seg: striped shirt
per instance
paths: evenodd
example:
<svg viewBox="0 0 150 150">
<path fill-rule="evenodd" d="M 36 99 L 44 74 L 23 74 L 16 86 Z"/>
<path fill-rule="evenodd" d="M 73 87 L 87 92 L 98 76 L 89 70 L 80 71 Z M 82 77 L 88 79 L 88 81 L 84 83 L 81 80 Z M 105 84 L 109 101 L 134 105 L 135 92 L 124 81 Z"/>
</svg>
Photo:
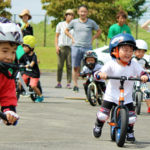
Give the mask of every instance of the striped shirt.
<svg viewBox="0 0 150 150">
<path fill-rule="evenodd" d="M 72 39 L 68 37 L 65 33 L 65 29 L 67 28 L 68 24 L 66 21 L 65 21 L 58 23 L 58 25 L 56 27 L 56 33 L 59 33 L 58 42 L 58 46 L 61 46 L 59 47 L 64 46 L 71 46 L 72 44 Z M 73 36 L 73 30 L 72 30 L 70 32 Z"/>
</svg>

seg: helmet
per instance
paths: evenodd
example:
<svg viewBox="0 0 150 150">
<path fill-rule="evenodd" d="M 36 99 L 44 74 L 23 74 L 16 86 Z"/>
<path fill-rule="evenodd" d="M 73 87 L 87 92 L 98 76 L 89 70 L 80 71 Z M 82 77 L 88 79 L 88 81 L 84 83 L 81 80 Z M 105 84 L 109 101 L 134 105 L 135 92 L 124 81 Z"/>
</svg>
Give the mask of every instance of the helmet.
<svg viewBox="0 0 150 150">
<path fill-rule="evenodd" d="M 95 65 L 96 64 L 98 60 L 97 55 L 93 50 L 90 50 L 86 52 L 83 59 L 84 64 L 90 69 L 94 69 Z M 86 60 L 88 58 L 94 58 L 95 59 L 95 63 L 87 63 Z"/>
<path fill-rule="evenodd" d="M 136 49 L 136 44 L 134 39 L 133 36 L 127 33 L 122 33 L 120 34 L 119 34 L 113 37 L 110 42 L 109 47 L 110 55 L 115 58 L 118 58 L 119 56 L 119 52 L 117 48 L 117 51 L 114 49 L 122 45 L 129 45 L 133 46 L 133 49 Z"/>
<path fill-rule="evenodd" d="M 143 40 L 140 39 L 136 40 L 136 45 L 137 49 L 141 49 L 147 51 L 148 50 L 148 46 L 146 42 Z"/>
<path fill-rule="evenodd" d="M 35 37 L 31 35 L 26 35 L 28 36 L 24 36 L 23 40 L 23 44 L 29 46 L 29 48 L 33 49 L 35 47 L 36 41 Z"/>
<path fill-rule="evenodd" d="M 2 17 L 0 17 L 0 42 L 8 42 L 6 41 L 11 42 L 13 42 L 19 45 L 20 44 L 22 43 L 22 33 L 20 27 L 6 18 Z"/>
</svg>

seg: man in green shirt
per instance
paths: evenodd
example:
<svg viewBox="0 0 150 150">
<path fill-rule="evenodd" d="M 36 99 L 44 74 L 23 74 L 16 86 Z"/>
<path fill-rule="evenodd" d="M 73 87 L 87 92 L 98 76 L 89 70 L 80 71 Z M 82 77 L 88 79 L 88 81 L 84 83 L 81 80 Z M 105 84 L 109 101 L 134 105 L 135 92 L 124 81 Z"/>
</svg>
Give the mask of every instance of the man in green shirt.
<svg viewBox="0 0 150 150">
<path fill-rule="evenodd" d="M 111 39 L 116 35 L 120 33 L 127 33 L 131 34 L 130 28 L 129 27 L 126 23 L 127 18 L 127 14 L 123 11 L 121 11 L 123 10 L 119 11 L 116 17 L 117 19 L 117 23 L 110 26 L 108 33 L 108 38 Z"/>
</svg>

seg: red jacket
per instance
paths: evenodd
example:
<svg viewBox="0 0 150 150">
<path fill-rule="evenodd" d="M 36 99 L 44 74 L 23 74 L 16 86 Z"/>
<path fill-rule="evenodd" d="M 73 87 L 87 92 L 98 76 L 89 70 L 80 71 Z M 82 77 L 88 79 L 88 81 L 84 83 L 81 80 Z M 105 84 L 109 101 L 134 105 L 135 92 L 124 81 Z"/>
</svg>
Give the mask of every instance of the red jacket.
<svg viewBox="0 0 150 150">
<path fill-rule="evenodd" d="M 4 74 L 0 73 L 0 105 L 3 106 L 9 106 L 11 105 L 16 106 L 17 104 L 16 90 L 15 83 L 14 79 L 8 79 Z"/>
</svg>

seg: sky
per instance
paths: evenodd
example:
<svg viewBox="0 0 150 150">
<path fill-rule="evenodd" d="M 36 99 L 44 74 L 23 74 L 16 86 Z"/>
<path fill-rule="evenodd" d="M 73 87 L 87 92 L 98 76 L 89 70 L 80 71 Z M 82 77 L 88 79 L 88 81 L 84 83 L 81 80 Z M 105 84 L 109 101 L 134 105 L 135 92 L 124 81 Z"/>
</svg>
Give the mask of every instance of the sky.
<svg viewBox="0 0 150 150">
<path fill-rule="evenodd" d="M 28 9 L 30 10 L 30 14 L 33 16 L 32 19 L 33 22 L 37 22 L 41 21 L 44 17 L 44 14 L 47 12 L 44 10 L 42 10 L 42 7 L 41 0 L 11 0 L 11 3 L 12 7 L 9 11 L 13 14 L 17 14 L 16 17 L 17 20 L 19 20 L 18 14 L 20 14 L 21 13 L 23 9 Z"/>
</svg>

